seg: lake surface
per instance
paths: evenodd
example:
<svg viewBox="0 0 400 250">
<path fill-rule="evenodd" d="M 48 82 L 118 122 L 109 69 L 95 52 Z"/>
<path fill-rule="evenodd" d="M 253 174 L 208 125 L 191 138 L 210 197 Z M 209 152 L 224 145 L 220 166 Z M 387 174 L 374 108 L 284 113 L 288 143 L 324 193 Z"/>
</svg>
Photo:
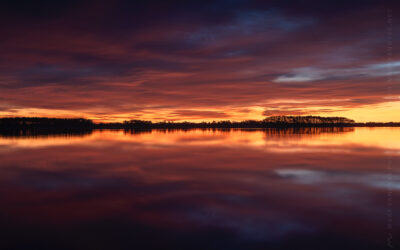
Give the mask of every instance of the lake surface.
<svg viewBox="0 0 400 250">
<path fill-rule="evenodd" d="M 232 130 L 118 131 L 104 130 L 82 135 L 0 136 L 0 249 L 245 249 L 387 249 L 400 247 L 400 128 L 308 128 L 304 129 Z"/>
</svg>

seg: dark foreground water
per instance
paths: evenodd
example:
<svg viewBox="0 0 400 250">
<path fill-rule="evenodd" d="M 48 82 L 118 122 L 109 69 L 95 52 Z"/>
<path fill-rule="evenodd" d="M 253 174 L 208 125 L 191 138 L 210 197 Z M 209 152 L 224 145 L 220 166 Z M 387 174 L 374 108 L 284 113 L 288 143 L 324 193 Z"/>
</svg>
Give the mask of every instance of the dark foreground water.
<svg viewBox="0 0 400 250">
<path fill-rule="evenodd" d="M 207 250 L 218 249 L 386 249 L 400 247 L 400 128 L 333 128 L 327 129 L 274 130 L 224 130 L 148 131 L 141 133 L 122 131 L 97 131 L 91 134 L 35 136 L 0 136 L 0 249 L 203 249 Z"/>
</svg>

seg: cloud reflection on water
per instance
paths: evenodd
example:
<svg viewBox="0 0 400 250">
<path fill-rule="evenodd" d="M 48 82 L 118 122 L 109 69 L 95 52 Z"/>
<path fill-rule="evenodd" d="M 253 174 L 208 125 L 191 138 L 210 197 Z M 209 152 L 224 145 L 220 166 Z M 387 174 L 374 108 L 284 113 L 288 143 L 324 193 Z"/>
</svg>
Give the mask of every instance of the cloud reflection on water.
<svg viewBox="0 0 400 250">
<path fill-rule="evenodd" d="M 300 243 L 310 249 L 319 249 L 321 240 L 338 247 L 352 246 L 375 249 L 384 245 L 386 214 L 388 156 L 391 160 L 391 186 L 393 190 L 393 208 L 398 207 L 400 169 L 398 167 L 399 155 L 388 155 L 387 151 L 399 151 L 398 144 L 394 139 L 400 137 L 400 129 L 379 129 L 357 128 L 351 131 L 337 132 L 297 133 L 254 130 L 204 131 L 200 130 L 182 131 L 155 131 L 139 134 L 128 134 L 123 131 L 99 131 L 83 137 L 63 138 L 0 138 L 0 198 L 2 202 L 0 217 L 7 218 L 0 226 L 1 231 L 9 233 L 7 244 L 14 245 L 17 238 L 22 242 L 29 242 L 31 231 L 27 229 L 31 225 L 43 229 L 43 235 L 36 235 L 38 242 L 45 235 L 52 235 L 65 244 L 83 244 L 76 241 L 77 234 L 68 228 L 86 228 L 84 233 L 94 235 L 97 241 L 102 242 L 109 237 L 120 240 L 120 245 L 113 248 L 133 247 L 153 241 L 163 242 L 167 248 L 182 248 L 205 249 L 214 243 L 220 249 L 247 249 L 272 248 L 294 249 L 290 244 Z M 80 241 L 89 245 L 93 244 L 93 239 L 87 238 Z M 121 234 L 136 240 L 120 239 Z M 64 237 L 54 236 L 53 228 Z M 394 221 L 396 232 L 400 225 Z M 11 225 L 20 225 L 19 229 L 14 229 Z M 113 232 L 106 230 L 106 225 L 114 230 Z M 380 138 L 376 143 L 372 143 L 373 138 Z"/>
</svg>

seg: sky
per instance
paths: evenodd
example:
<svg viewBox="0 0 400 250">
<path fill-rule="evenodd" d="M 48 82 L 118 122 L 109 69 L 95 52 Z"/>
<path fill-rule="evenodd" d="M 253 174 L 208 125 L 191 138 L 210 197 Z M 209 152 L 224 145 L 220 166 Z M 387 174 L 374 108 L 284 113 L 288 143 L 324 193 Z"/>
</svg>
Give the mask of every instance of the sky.
<svg viewBox="0 0 400 250">
<path fill-rule="evenodd" d="M 132 119 L 159 121 L 194 121 L 263 119 L 267 116 L 282 115 L 303 115 L 344 116 L 360 122 L 373 121 L 387 122 L 400 120 L 400 1 L 244 1 L 240 0 L 224 1 L 131 1 L 127 0 L 65 1 L 40 0 L 34 1 L 7 0 L 0 2 L 0 117 L 30 116 L 65 117 L 82 117 L 92 119 L 96 122 L 116 122 Z"/>
</svg>

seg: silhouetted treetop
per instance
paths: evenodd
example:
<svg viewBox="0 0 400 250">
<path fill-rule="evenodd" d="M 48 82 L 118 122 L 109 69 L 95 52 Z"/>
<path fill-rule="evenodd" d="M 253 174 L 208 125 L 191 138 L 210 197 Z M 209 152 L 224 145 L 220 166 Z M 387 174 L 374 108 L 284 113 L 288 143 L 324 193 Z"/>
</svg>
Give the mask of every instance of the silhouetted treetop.
<svg viewBox="0 0 400 250">
<path fill-rule="evenodd" d="M 1 118 L 0 121 L 0 125 L 1 127 L 8 126 L 31 126 L 29 127 L 42 126 L 69 127 L 71 126 L 76 127 L 89 126 L 93 126 L 93 122 L 91 120 L 80 118 L 53 118 L 31 117 L 15 117 L 13 118 Z"/>
<path fill-rule="evenodd" d="M 266 123 L 280 123 L 299 124 L 348 124 L 353 123 L 356 121 L 343 117 L 330 117 L 310 116 L 271 116 L 273 117 L 268 117 L 263 120 Z"/>
<path fill-rule="evenodd" d="M 197 123 L 191 122 L 156 122 L 141 120 L 135 120 L 125 121 L 121 123 L 93 123 L 92 120 L 80 118 L 39 118 L 35 117 L 29 118 L 24 117 L 8 118 L 0 118 L 0 130 L 29 130 L 35 129 L 37 134 L 41 130 L 59 130 L 64 132 L 68 130 L 81 130 L 104 129 L 146 130 L 151 129 L 181 129 L 204 128 L 218 129 L 231 128 L 276 128 L 326 127 L 337 127 L 374 126 L 400 126 L 400 123 L 356 123 L 352 120 L 344 117 L 331 117 L 309 116 L 272 116 L 260 121 L 254 120 L 247 120 L 238 122 L 227 120 L 223 121 L 201 122 Z"/>
</svg>

